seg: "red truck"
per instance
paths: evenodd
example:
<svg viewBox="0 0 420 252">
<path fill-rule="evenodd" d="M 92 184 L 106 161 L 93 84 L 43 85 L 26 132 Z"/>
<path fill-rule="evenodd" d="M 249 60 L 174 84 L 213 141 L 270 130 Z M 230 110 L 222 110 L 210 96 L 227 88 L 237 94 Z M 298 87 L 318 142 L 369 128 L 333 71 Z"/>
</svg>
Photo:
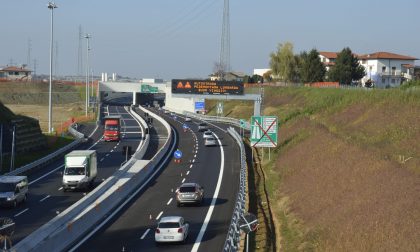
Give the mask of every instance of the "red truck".
<svg viewBox="0 0 420 252">
<path fill-rule="evenodd" d="M 104 119 L 104 140 L 107 141 L 119 141 L 120 139 L 120 128 L 121 116 L 105 116 Z"/>
</svg>

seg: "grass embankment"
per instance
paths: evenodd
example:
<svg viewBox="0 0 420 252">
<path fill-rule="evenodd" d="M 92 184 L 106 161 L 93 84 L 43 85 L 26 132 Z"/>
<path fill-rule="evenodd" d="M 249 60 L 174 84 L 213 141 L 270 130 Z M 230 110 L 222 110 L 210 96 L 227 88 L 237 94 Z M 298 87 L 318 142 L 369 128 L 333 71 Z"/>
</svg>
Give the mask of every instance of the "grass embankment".
<svg viewBox="0 0 420 252">
<path fill-rule="evenodd" d="M 270 162 L 266 151 L 262 162 L 266 175 L 266 185 L 276 222 L 277 240 L 281 241 L 281 251 L 420 251 L 420 239 L 418 233 L 420 229 L 420 205 L 419 200 L 420 180 L 420 91 L 416 89 L 398 90 L 356 90 L 266 87 L 265 91 L 264 104 L 264 115 L 276 115 L 280 118 L 279 139 L 279 147 L 273 150 Z M 230 116 L 240 118 L 249 118 L 253 110 L 252 103 L 241 103 L 227 102 L 224 109 Z"/>
</svg>

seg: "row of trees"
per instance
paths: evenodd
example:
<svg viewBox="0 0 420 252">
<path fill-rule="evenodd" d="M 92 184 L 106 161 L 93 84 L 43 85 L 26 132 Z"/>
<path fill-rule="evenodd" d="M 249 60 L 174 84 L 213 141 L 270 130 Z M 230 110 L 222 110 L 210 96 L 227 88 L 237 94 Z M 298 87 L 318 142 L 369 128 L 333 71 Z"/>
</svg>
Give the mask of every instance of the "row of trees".
<svg viewBox="0 0 420 252">
<path fill-rule="evenodd" d="M 297 55 L 293 54 L 293 43 L 287 42 L 284 44 L 278 44 L 277 51 L 270 54 L 270 66 L 275 79 L 286 82 L 299 82 L 308 83 L 324 81 L 326 80 L 339 82 L 341 84 L 345 84 L 349 85 L 355 81 L 359 81 L 365 75 L 365 71 L 364 67 L 360 65 L 357 58 L 348 47 L 344 48 L 337 56 L 335 64 L 327 71 L 319 56 L 319 53 L 315 48 L 308 52 L 304 51 Z"/>
</svg>

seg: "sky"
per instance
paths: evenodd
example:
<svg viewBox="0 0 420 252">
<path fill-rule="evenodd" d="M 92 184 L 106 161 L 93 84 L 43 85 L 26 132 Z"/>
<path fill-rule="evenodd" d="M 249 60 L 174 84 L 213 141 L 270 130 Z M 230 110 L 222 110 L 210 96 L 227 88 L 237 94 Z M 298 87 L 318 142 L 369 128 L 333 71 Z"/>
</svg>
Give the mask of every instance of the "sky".
<svg viewBox="0 0 420 252">
<path fill-rule="evenodd" d="M 89 33 L 91 37 L 90 41 L 89 64 L 95 75 L 106 72 L 134 78 L 205 78 L 213 72 L 215 63 L 219 61 L 221 42 L 223 7 L 223 0 L 156 0 L 150 1 L 127 0 L 55 0 L 57 7 L 54 12 L 54 56 L 53 72 L 58 75 L 78 75 L 79 43 L 79 25 L 84 34 Z M 269 68 L 270 52 L 275 51 L 279 43 L 291 42 L 294 46 L 294 52 L 298 53 L 315 48 L 319 51 L 339 51 L 348 46 L 355 53 L 361 54 L 385 51 L 420 58 L 420 0 L 295 0 L 291 1 L 269 0 L 230 0 L 230 55 L 231 69 L 251 75 L 254 68 Z M 49 74 L 50 22 L 51 12 L 47 7 L 48 1 L 32 0 L 1 0 L 0 28 L 0 66 L 11 64 L 27 64 L 30 46 L 30 68 L 34 70 L 34 60 L 36 60 L 36 74 Z M 86 66 L 86 39 L 82 39 L 83 74 Z"/>
</svg>

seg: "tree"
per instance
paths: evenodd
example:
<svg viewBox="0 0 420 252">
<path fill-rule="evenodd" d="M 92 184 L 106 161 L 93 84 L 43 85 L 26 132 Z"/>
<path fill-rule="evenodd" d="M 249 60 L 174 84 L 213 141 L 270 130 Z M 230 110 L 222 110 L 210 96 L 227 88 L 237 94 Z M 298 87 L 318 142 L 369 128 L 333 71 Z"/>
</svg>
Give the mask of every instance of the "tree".
<svg viewBox="0 0 420 252">
<path fill-rule="evenodd" d="M 272 71 L 270 70 L 268 71 L 263 74 L 263 78 L 264 82 L 271 82 L 272 80 L 272 76 L 271 78 L 272 74 Z"/>
<path fill-rule="evenodd" d="M 298 76 L 297 73 L 298 71 L 297 66 L 297 62 L 294 54 L 293 53 L 293 44 L 289 42 L 284 43 L 286 44 L 278 44 L 277 51 L 270 54 L 270 66 L 275 77 L 286 82 L 292 81 L 296 81 Z"/>
<path fill-rule="evenodd" d="M 322 63 L 320 59 L 318 51 L 315 49 L 313 49 L 308 53 L 305 51 L 300 54 L 299 61 L 299 72 L 300 80 L 304 83 L 310 83 L 323 81 L 326 72 L 326 68 L 325 67 Z"/>
<path fill-rule="evenodd" d="M 350 85 L 354 81 L 358 81 L 365 76 L 365 71 L 364 67 L 359 64 L 357 57 L 354 56 L 350 48 L 346 47 L 337 55 L 337 59 L 334 66 L 332 66 L 330 70 L 328 75 L 330 80 L 337 81 L 341 84 L 345 84 Z"/>
</svg>

